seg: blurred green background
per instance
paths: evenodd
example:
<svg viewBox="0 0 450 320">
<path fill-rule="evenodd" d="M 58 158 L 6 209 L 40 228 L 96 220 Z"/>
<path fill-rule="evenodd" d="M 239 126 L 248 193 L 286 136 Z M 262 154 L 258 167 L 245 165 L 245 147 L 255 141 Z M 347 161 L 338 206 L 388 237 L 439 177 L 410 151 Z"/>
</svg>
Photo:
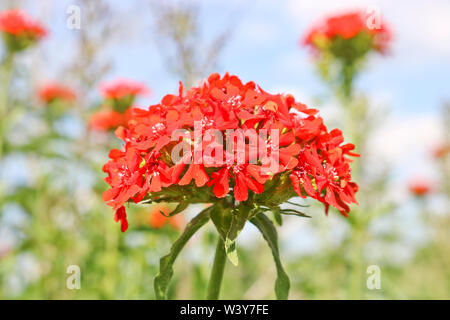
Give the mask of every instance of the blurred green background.
<svg viewBox="0 0 450 320">
<path fill-rule="evenodd" d="M 264 90 L 292 93 L 296 99 L 320 110 L 329 126 L 342 128 L 347 140 L 356 144 L 362 157 L 355 162 L 354 179 L 360 186 L 358 201 L 347 220 L 332 210 L 327 217 L 321 207 L 305 200 L 306 211 L 313 219 L 287 217 L 279 229 L 281 255 L 291 280 L 290 299 L 450 299 L 449 129 L 450 115 L 448 84 L 450 69 L 448 38 L 449 20 L 440 13 L 449 8 L 447 1 L 425 2 L 387 1 L 357 2 L 363 11 L 375 3 L 394 30 L 393 49 L 387 56 L 370 57 L 354 82 L 354 98 L 345 102 L 319 77 L 306 49 L 299 44 L 311 23 L 325 14 L 354 7 L 354 1 L 318 1 L 315 5 L 300 1 L 145 1 L 82 0 L 66 1 L 46 0 L 38 1 L 1 1 L 0 11 L 15 7 L 26 11 L 49 29 L 47 37 L 15 55 L 13 63 L 7 64 L 7 46 L 1 46 L 2 105 L 7 107 L 1 123 L 2 147 L 0 162 L 0 299 L 154 299 L 153 280 L 158 271 L 159 258 L 166 254 L 185 223 L 203 208 L 199 205 L 188 208 L 177 223 L 155 223 L 155 208 L 143 205 L 129 207 L 130 229 L 124 234 L 113 220 L 113 211 L 103 203 L 101 195 L 107 188 L 102 170 L 110 149 L 121 145 L 111 131 L 93 130 L 89 125 L 90 116 L 110 102 L 101 98 L 98 88 L 101 83 L 119 77 L 137 79 L 151 88 L 151 96 L 136 97 L 135 104 L 145 107 L 160 100 L 167 93 L 176 92 L 180 79 L 187 86 L 196 84 L 212 72 L 230 71 L 246 81 L 256 81 Z M 238 239 L 239 266 L 226 265 L 221 299 L 274 299 L 273 285 L 277 274 L 270 251 L 253 226 L 247 226 Z M 191 240 L 175 265 L 175 276 L 169 293 L 172 299 L 204 299 L 217 236 L 214 226 L 210 224 Z M 47 104 L 38 99 L 38 88 L 49 80 L 70 86 L 76 93 L 76 101 Z M 68 289 L 67 280 L 71 275 L 70 266 L 80 266 L 81 289 Z M 371 289 L 367 282 L 372 274 L 371 265 L 379 269 L 381 289 Z M 74 11 L 72 5 L 80 9 L 80 28 L 72 28 L 67 24 Z M 413 189 L 417 182 L 429 186 L 429 190 L 420 196 Z"/>
</svg>

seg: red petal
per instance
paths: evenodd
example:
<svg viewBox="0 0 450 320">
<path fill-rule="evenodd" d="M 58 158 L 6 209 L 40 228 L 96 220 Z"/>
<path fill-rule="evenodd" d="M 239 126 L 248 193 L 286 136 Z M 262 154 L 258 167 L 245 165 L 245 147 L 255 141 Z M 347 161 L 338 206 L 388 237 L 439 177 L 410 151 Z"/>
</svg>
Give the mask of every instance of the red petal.
<svg viewBox="0 0 450 320">
<path fill-rule="evenodd" d="M 248 187 L 250 189 L 254 192 L 258 194 L 261 194 L 263 191 L 264 193 L 264 185 L 257 182 L 250 178 L 251 177 L 246 177 L 246 179 L 245 180 Z"/>
<path fill-rule="evenodd" d="M 127 150 L 126 158 L 127 162 L 127 165 L 130 170 L 134 171 L 138 169 L 142 160 L 137 152 L 134 148 L 131 148 Z"/>
<path fill-rule="evenodd" d="M 203 165 L 196 165 L 198 166 L 198 170 L 196 172 L 195 179 L 196 185 L 197 187 L 201 187 L 205 185 L 209 180 L 209 177 L 205 171 Z"/>
<path fill-rule="evenodd" d="M 302 184 L 305 190 L 308 195 L 314 198 L 317 196 L 317 193 L 313 186 L 312 182 L 308 175 L 306 174 L 302 177 L 303 181 L 303 184 Z"/>
<path fill-rule="evenodd" d="M 260 166 L 256 165 L 249 164 L 246 169 L 250 176 L 254 178 L 258 183 L 263 184 L 269 179 L 270 179 L 270 176 L 264 175 L 262 175 L 262 169 Z"/>
<path fill-rule="evenodd" d="M 247 185 L 245 181 L 245 178 L 243 173 L 237 173 L 235 179 L 235 184 L 234 191 L 235 199 L 238 201 L 246 201 L 248 198 L 248 189 Z"/>
<path fill-rule="evenodd" d="M 211 186 L 214 182 L 214 186 L 213 191 L 216 196 L 216 197 L 221 198 L 225 197 L 228 194 L 229 190 L 229 170 L 225 168 L 216 173 L 214 180 L 211 181 L 207 184 Z"/>
<path fill-rule="evenodd" d="M 114 149 L 109 152 L 109 157 L 110 159 L 114 159 L 114 160 L 119 158 L 123 156 L 125 154 L 124 152 L 117 149 Z"/>
<path fill-rule="evenodd" d="M 291 174 L 290 177 L 294 190 L 300 197 L 305 198 L 307 197 L 303 195 L 301 191 L 301 186 L 299 177 L 295 174 Z"/>
<path fill-rule="evenodd" d="M 183 177 L 179 182 L 178 184 L 181 185 L 188 185 L 194 178 L 196 174 L 195 170 L 197 165 L 191 164 Z"/>
<path fill-rule="evenodd" d="M 160 176 L 159 174 L 156 174 L 152 176 L 150 185 L 149 190 L 149 192 L 158 192 L 162 190 L 162 188 Z"/>
<path fill-rule="evenodd" d="M 123 206 L 116 210 L 114 219 L 116 223 L 117 222 L 120 221 L 121 225 L 121 231 L 124 232 L 128 229 L 128 223 L 127 218 L 126 211 L 124 206 Z"/>
<path fill-rule="evenodd" d="M 117 197 L 119 194 L 121 189 L 119 188 L 111 188 L 113 189 L 109 189 L 104 192 L 102 197 L 103 199 L 103 201 L 108 202 L 113 199 Z"/>
</svg>

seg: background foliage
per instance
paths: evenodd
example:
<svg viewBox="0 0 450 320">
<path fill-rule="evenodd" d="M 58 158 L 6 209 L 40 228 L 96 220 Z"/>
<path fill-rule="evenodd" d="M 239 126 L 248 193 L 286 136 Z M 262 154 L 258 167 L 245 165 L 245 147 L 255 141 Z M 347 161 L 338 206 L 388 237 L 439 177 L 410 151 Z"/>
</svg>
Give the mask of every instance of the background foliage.
<svg viewBox="0 0 450 320">
<path fill-rule="evenodd" d="M 48 0 L 38 7 L 33 1 L 2 1 L 0 9 L 14 7 L 26 10 L 51 28 L 49 38 L 16 56 L 12 66 L 5 59 L 1 70 L 2 80 L 11 72 L 11 81 L 1 80 L 2 104 L 10 110 L 1 120 L 2 149 L 0 164 L 0 299 L 154 299 L 153 280 L 158 271 L 159 258 L 165 255 L 181 231 L 168 224 L 156 229 L 149 220 L 153 208 L 141 206 L 130 207 L 130 230 L 123 235 L 113 220 L 113 212 L 102 202 L 101 195 L 106 188 L 101 169 L 110 148 L 119 145 L 113 134 L 88 130 L 88 117 L 103 103 L 97 89 L 102 81 L 126 70 L 138 42 L 152 42 L 160 50 L 149 52 L 148 60 L 158 59 L 160 68 L 173 77 L 173 92 L 179 79 L 190 86 L 214 71 L 228 70 L 220 62 L 221 54 L 227 50 L 237 50 L 232 41 L 250 8 L 239 2 L 232 2 L 226 12 L 214 17 L 221 20 L 219 31 L 205 28 L 202 10 L 206 1 L 132 1 L 126 6 L 114 1 L 74 1 L 82 10 L 81 30 L 68 31 L 65 27 L 67 3 Z M 286 218 L 280 230 L 280 254 L 291 280 L 290 299 L 448 299 L 450 295 L 450 215 L 448 208 L 450 161 L 447 153 L 433 160 L 439 177 L 433 180 L 433 196 L 395 198 L 396 191 L 392 183 L 396 168 L 373 155 L 372 137 L 383 124 L 394 106 L 380 110 L 369 94 L 356 86 L 357 77 L 350 92 L 335 87 L 324 79 L 324 92 L 313 99 L 318 107 L 331 104 L 337 116 L 332 119 L 347 135 L 346 139 L 358 145 L 362 158 L 355 163 L 354 178 L 360 184 L 359 207 L 354 207 L 348 220 L 333 212 L 325 216 L 322 208 L 311 205 L 306 210 L 314 219 Z M 221 297 L 231 299 L 275 299 L 273 284 L 277 276 L 271 252 L 253 226 L 248 226 L 238 240 L 239 266 L 227 265 Z M 217 235 L 211 223 L 193 238 L 174 266 L 174 277 L 168 297 L 203 299 L 212 262 Z M 62 105 L 62 113 L 51 113 L 36 99 L 36 89 L 46 78 L 69 84 L 77 90 L 77 101 L 72 105 Z M 70 264 L 81 267 L 81 290 L 70 290 L 66 288 L 67 268 Z M 377 264 L 381 270 L 381 290 L 368 290 L 366 268 Z M 449 107 L 442 106 L 442 145 L 448 145 Z M 139 61 L 149 85 L 158 84 L 158 75 L 147 69 L 146 61 Z M 186 220 L 204 208 L 196 205 L 183 212 Z M 166 92 L 154 90 L 153 95 L 157 101 Z M 249 72 L 243 68 L 232 72 L 245 75 Z M 304 50 L 295 46 L 294 53 Z M 294 45 L 299 39 L 289 39 Z M 297 30 L 299 37 L 305 30 Z M 427 146 L 431 155 L 433 146 Z"/>
</svg>

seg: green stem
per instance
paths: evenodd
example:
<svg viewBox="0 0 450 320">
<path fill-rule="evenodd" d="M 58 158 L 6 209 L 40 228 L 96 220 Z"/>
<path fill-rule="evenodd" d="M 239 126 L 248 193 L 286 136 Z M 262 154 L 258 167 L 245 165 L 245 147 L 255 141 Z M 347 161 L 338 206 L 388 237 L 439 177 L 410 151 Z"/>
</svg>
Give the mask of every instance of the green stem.
<svg viewBox="0 0 450 320">
<path fill-rule="evenodd" d="M 14 63 L 13 55 L 8 54 L 5 58 L 2 64 L 2 70 L 1 79 L 2 81 L 1 86 L 2 84 L 0 95 L 0 159 L 2 158 L 3 152 L 4 137 L 6 134 L 6 129 L 8 112 L 9 96 L 9 92 L 10 84 L 12 76 Z"/>
<path fill-rule="evenodd" d="M 362 283 L 364 275 L 363 274 L 363 257 L 362 252 L 364 243 L 363 234 L 361 234 L 366 232 L 366 228 L 357 223 L 352 231 L 351 241 L 352 255 L 350 259 L 351 267 L 350 273 L 349 294 L 349 299 L 355 300 L 359 299 L 363 299 L 362 294 Z"/>
<path fill-rule="evenodd" d="M 207 300 L 218 300 L 220 292 L 222 280 L 224 272 L 226 260 L 226 254 L 223 240 L 219 237 L 216 249 L 213 267 L 210 277 L 207 292 Z"/>
</svg>

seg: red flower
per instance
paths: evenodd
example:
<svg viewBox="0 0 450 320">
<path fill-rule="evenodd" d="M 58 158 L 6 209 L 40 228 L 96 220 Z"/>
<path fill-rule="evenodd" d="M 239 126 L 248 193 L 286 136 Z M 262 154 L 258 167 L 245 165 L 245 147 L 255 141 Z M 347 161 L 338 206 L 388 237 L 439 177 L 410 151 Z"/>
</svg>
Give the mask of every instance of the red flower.
<svg viewBox="0 0 450 320">
<path fill-rule="evenodd" d="M 150 93 L 150 90 L 143 84 L 132 80 L 124 79 L 117 79 L 107 83 L 105 83 L 100 86 L 100 90 L 104 98 L 109 99 L 120 99 L 125 97 L 132 96 L 146 95 Z"/>
<path fill-rule="evenodd" d="M 444 158 L 449 152 L 450 154 L 450 145 L 448 144 L 442 144 L 437 146 L 436 146 L 433 151 L 433 155 L 435 159 L 437 159 Z"/>
<path fill-rule="evenodd" d="M 110 152 L 109 157 L 114 160 L 109 162 L 103 167 L 103 171 L 108 172 L 108 177 L 104 180 L 113 187 L 103 194 L 103 199 L 107 204 L 111 206 L 116 210 L 120 209 L 129 199 L 132 199 L 137 196 L 144 186 L 143 175 L 145 172 L 145 168 L 141 168 L 140 165 L 143 160 L 137 151 L 131 148 L 127 153 L 115 149 Z"/>
<path fill-rule="evenodd" d="M 71 102 L 76 99 L 76 95 L 74 91 L 70 88 L 66 86 L 55 83 L 48 83 L 41 87 L 38 91 L 38 95 L 40 100 L 47 104 L 48 104 L 56 100 L 61 100 L 67 102 Z"/>
<path fill-rule="evenodd" d="M 141 163 L 141 170 L 144 170 L 145 173 L 144 182 L 136 200 L 134 201 L 138 202 L 144 198 L 147 193 L 153 193 L 161 191 L 163 187 L 164 188 L 169 186 L 173 184 L 171 173 L 168 166 L 165 162 L 161 160 L 161 154 L 157 151 L 153 151 L 145 156 L 145 157 Z"/>
<path fill-rule="evenodd" d="M 166 216 L 170 213 L 170 209 L 164 205 L 158 205 L 152 209 L 149 218 L 149 223 L 151 227 L 155 229 L 161 229 L 164 225 L 169 224 L 176 229 L 180 229 L 182 224 L 183 224 L 184 220 L 182 215 L 176 215 L 172 217 Z"/>
<path fill-rule="evenodd" d="M 345 216 L 349 210 L 348 203 L 357 203 L 355 199 L 355 194 L 358 189 L 357 185 L 350 181 L 351 177 L 349 164 L 350 160 L 345 158 L 344 155 L 354 155 L 349 151 L 353 149 L 343 146 L 326 144 L 322 142 L 323 144 L 320 149 L 317 144 L 304 149 L 300 153 L 297 167 L 294 168 L 290 176 L 294 189 L 298 195 L 304 198 L 309 196 L 324 203 L 327 211 L 330 205 L 338 209 Z M 318 150 L 323 154 L 319 155 Z M 325 160 L 322 156 L 325 155 Z M 339 155 L 337 158 L 336 153 Z"/>
<path fill-rule="evenodd" d="M 99 111 L 91 115 L 89 122 L 89 126 L 93 129 L 99 131 L 103 131 L 114 130 L 121 126 L 126 126 L 128 121 L 130 117 L 131 110 L 124 113 L 119 112 L 111 110 L 105 110 L 103 111 Z"/>
<path fill-rule="evenodd" d="M 203 85 L 185 91 L 181 84 L 178 95 L 166 95 L 159 104 L 151 106 L 146 110 L 132 109 L 126 128 L 117 128 L 116 135 L 125 142 L 122 150 L 113 150 L 110 154 L 110 160 L 103 168 L 108 175 L 106 182 L 112 187 L 104 195 L 104 200 L 116 210 L 121 210 L 127 201 L 154 201 L 210 203 L 227 196 L 237 202 L 263 201 L 262 205 L 280 205 L 279 199 L 297 194 L 302 197 L 309 196 L 323 203 L 326 208 L 333 206 L 346 216 L 349 211 L 349 204 L 356 203 L 355 197 L 358 187 L 351 179 L 350 156 L 359 156 L 351 151 L 355 148 L 352 144 L 345 144 L 341 130 L 328 131 L 317 111 L 297 102 L 291 95 L 269 94 L 251 82 L 244 84 L 237 76 L 212 74 Z M 272 198 L 274 187 L 279 193 Z M 284 181 L 281 187 L 278 181 Z M 271 187 L 266 190 L 268 182 Z"/>
<path fill-rule="evenodd" d="M 47 34 L 47 30 L 39 23 L 35 21 L 29 16 L 25 12 L 18 10 L 9 10 L 0 13 L 0 31 L 10 34 L 17 37 L 28 37 L 34 40 L 38 40 L 43 37 Z"/>
<path fill-rule="evenodd" d="M 268 179 L 270 177 L 262 175 L 258 166 L 249 164 L 230 164 L 232 165 L 227 165 L 216 172 L 212 173 L 212 180 L 208 182 L 208 186 L 214 186 L 213 189 L 214 194 L 219 198 L 225 197 L 229 192 L 230 185 L 229 182 L 231 177 L 234 181 L 234 196 L 237 201 L 246 201 L 248 198 L 248 193 L 251 189 L 254 193 L 259 194 L 264 191 L 264 184 Z"/>
<path fill-rule="evenodd" d="M 432 187 L 431 182 L 430 183 L 427 179 L 421 178 L 413 178 L 409 183 L 409 191 L 414 195 L 419 197 L 423 197 L 427 195 L 432 191 Z"/>
<path fill-rule="evenodd" d="M 312 28 L 307 34 L 303 41 L 304 45 L 309 46 L 316 50 L 320 50 L 321 49 L 319 44 L 323 38 L 329 41 L 333 41 L 338 37 L 345 39 L 351 39 L 362 33 L 369 35 L 372 41 L 372 48 L 377 51 L 382 52 L 386 50 L 392 35 L 385 24 L 369 29 L 367 25 L 368 18 L 363 12 L 355 11 L 329 17 Z"/>
</svg>

